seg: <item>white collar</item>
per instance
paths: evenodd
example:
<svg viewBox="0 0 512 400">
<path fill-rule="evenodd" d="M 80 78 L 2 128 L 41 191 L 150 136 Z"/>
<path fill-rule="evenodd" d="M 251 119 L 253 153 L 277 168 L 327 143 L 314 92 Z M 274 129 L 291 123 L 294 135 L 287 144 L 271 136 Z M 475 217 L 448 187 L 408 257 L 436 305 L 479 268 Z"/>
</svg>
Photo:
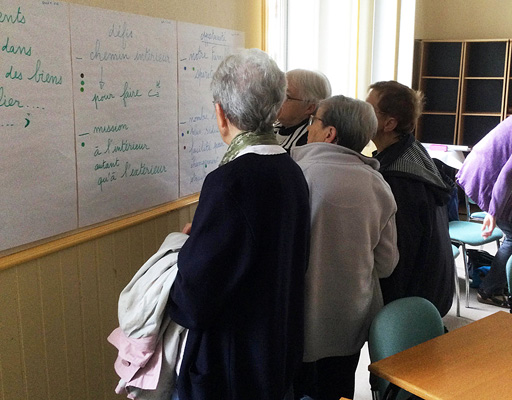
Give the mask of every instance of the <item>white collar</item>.
<svg viewBox="0 0 512 400">
<path fill-rule="evenodd" d="M 240 151 L 235 158 L 237 158 L 245 154 L 252 153 L 263 155 L 274 155 L 286 153 L 286 150 L 279 145 L 252 145 L 254 146 L 249 146 Z"/>
</svg>

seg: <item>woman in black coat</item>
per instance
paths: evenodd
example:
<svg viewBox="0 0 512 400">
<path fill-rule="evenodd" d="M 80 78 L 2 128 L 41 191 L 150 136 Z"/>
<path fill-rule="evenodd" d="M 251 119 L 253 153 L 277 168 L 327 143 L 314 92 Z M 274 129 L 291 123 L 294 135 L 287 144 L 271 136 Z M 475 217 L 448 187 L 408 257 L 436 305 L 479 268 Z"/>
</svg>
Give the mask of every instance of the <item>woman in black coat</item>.
<svg viewBox="0 0 512 400">
<path fill-rule="evenodd" d="M 253 48 L 226 58 L 213 76 L 212 87 L 218 126 L 222 138 L 229 146 L 220 166 L 205 179 L 189 238 L 179 253 L 177 274 L 168 305 L 171 318 L 189 330 L 178 379 L 179 400 L 282 400 L 291 387 L 293 375 L 302 362 L 304 276 L 308 258 L 310 216 L 307 184 L 299 167 L 277 142 L 272 126 L 285 95 L 285 75 L 265 53 Z"/>
<path fill-rule="evenodd" d="M 416 296 L 425 298 L 435 304 L 442 317 L 448 312 L 453 301 L 454 281 L 454 262 L 448 228 L 448 205 L 452 188 L 444 182 L 435 164 L 422 144 L 416 140 L 412 134 L 421 111 L 423 98 L 421 94 L 395 81 L 376 82 L 371 85 L 367 101 L 373 105 L 378 121 L 378 130 L 374 140 L 377 150 L 374 155 L 381 164 L 379 170 L 391 188 L 398 208 L 396 216 L 398 247 L 400 255 L 399 263 L 390 277 L 380 280 L 385 304 L 403 297 Z"/>
</svg>

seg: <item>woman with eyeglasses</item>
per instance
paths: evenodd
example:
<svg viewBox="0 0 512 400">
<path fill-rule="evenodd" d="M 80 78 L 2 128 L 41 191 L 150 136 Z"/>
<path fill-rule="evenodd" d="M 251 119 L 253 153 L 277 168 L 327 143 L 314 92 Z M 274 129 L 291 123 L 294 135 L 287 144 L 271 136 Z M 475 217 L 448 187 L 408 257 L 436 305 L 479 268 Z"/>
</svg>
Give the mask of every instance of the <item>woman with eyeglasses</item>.
<svg viewBox="0 0 512 400">
<path fill-rule="evenodd" d="M 315 112 L 320 100 L 327 98 L 331 95 L 331 86 L 326 76 L 320 72 L 301 69 L 294 69 L 286 73 L 287 85 L 286 98 L 278 114 L 278 120 L 274 127 L 277 139 L 283 148 L 289 152 L 292 148 L 303 145 L 307 143 L 307 125 L 309 116 Z"/>
<path fill-rule="evenodd" d="M 337 400 L 341 397 L 353 398 L 355 386 L 355 374 L 361 350 L 367 338 L 370 325 L 377 312 L 384 306 L 378 278 L 390 276 L 398 260 L 395 220 L 396 206 L 391 190 L 378 171 L 379 162 L 360 153 L 372 138 L 377 128 L 377 121 L 371 106 L 366 102 L 342 96 L 334 96 L 320 102 L 317 113 L 310 116 L 308 130 L 308 144 L 292 149 L 292 156 L 303 170 L 310 189 L 311 223 L 311 246 L 309 264 L 306 276 L 305 307 L 305 336 L 304 363 L 294 385 L 296 399 L 306 394 L 317 400 Z"/>
</svg>

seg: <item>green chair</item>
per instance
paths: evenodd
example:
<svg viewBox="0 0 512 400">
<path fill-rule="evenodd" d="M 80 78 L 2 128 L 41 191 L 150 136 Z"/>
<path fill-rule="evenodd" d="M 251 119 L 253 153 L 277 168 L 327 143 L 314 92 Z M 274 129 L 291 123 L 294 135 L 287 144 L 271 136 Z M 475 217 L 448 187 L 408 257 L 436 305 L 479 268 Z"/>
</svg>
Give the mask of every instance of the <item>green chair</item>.
<svg viewBox="0 0 512 400">
<path fill-rule="evenodd" d="M 469 308 L 469 273 L 466 248 L 466 245 L 475 246 L 480 246 L 495 241 L 499 249 L 500 240 L 503 236 L 503 233 L 497 226 L 488 238 L 484 239 L 481 235 L 482 224 L 476 222 L 464 221 L 449 221 L 449 235 L 452 242 L 453 243 L 461 246 L 465 270 L 466 296 L 466 308 Z"/>
<path fill-rule="evenodd" d="M 508 260 L 506 266 L 506 270 L 508 286 L 508 302 L 510 309 L 510 313 L 512 313 L 512 255 Z"/>
<path fill-rule="evenodd" d="M 373 320 L 370 328 L 368 341 L 370 358 L 372 363 L 444 334 L 444 324 L 438 311 L 430 301 L 419 297 L 408 297 L 393 301 L 382 308 Z M 384 394 L 388 394 L 390 390 L 397 390 L 397 399 L 409 397 L 410 393 L 400 389 L 386 381 L 372 375 L 370 379 L 373 399 L 383 399 Z"/>
<path fill-rule="evenodd" d="M 465 194 L 465 201 L 467 216 L 467 221 L 475 221 L 482 222 L 484 219 L 487 213 L 484 211 L 477 211 L 472 213 L 471 210 L 471 204 L 476 205 L 476 203 L 470 198 Z"/>
<path fill-rule="evenodd" d="M 455 260 L 459 255 L 460 253 L 460 251 L 457 247 L 452 244 L 452 253 Z"/>
</svg>

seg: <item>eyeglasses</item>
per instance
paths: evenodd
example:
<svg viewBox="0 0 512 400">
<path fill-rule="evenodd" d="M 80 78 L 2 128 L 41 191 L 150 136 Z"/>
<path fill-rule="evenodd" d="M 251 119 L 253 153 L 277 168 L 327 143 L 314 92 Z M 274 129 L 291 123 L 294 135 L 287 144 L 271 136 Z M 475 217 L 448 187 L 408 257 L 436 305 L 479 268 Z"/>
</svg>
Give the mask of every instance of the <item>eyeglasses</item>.
<svg viewBox="0 0 512 400">
<path fill-rule="evenodd" d="M 377 116 L 379 114 L 386 115 L 386 113 L 377 109 L 374 107 L 374 111 Z"/>
<path fill-rule="evenodd" d="M 323 119 L 321 119 L 317 117 L 314 115 L 310 115 L 309 119 L 308 124 L 310 127 L 314 122 L 316 120 L 320 120 L 318 121 L 324 122 Z"/>
<path fill-rule="evenodd" d="M 294 98 L 290 96 L 287 93 L 286 96 L 286 100 L 284 101 L 298 101 L 303 102 L 307 100 L 296 98 Z"/>
</svg>

